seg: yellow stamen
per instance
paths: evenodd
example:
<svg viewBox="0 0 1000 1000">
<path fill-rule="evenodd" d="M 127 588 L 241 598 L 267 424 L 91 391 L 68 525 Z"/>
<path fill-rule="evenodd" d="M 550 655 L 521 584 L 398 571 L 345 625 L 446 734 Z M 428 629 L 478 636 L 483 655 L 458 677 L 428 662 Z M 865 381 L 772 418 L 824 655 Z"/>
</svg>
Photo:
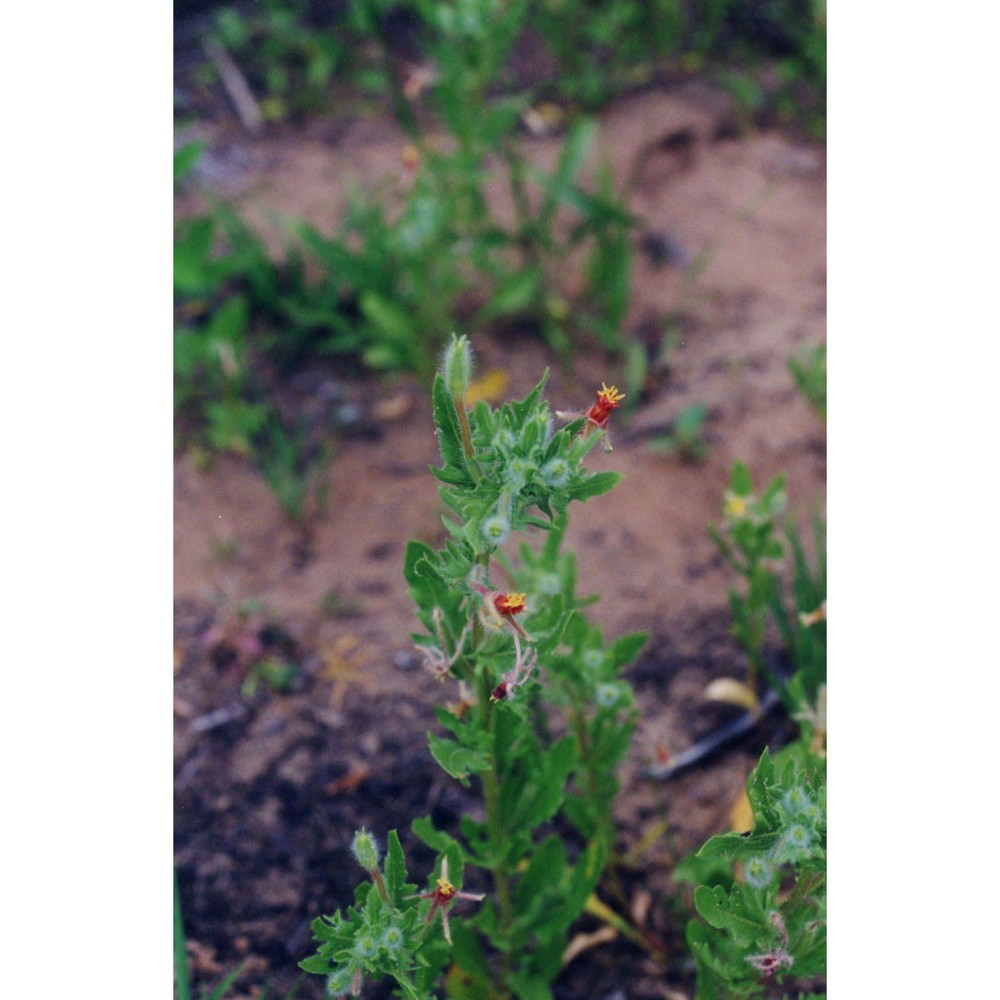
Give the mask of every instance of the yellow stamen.
<svg viewBox="0 0 1000 1000">
<path fill-rule="evenodd" d="M 747 514 L 748 504 L 747 497 L 731 494 L 726 497 L 724 511 L 727 516 L 735 518 L 742 518 Z"/>
<path fill-rule="evenodd" d="M 437 879 L 437 884 L 438 892 L 447 896 L 453 895 L 455 891 L 454 887 L 448 879 L 443 877 Z"/>
<path fill-rule="evenodd" d="M 497 602 L 498 609 L 503 613 L 515 613 L 524 609 L 526 600 L 526 593 L 509 593 L 500 597 Z"/>
<path fill-rule="evenodd" d="M 625 398 L 625 394 L 619 392 L 616 386 L 608 387 L 602 380 L 602 387 L 597 394 L 598 398 L 604 398 L 611 404 L 617 405 L 621 400 Z"/>
</svg>

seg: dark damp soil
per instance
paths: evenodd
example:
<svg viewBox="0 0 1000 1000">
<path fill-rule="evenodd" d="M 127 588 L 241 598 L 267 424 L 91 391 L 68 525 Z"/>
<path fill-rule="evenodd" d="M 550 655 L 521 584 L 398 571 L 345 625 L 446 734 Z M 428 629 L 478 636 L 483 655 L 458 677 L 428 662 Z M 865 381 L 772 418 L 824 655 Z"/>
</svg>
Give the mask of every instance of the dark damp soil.
<svg viewBox="0 0 1000 1000">
<path fill-rule="evenodd" d="M 434 863 L 433 854 L 408 831 L 412 819 L 429 814 L 437 827 L 456 832 L 461 815 L 478 813 L 476 795 L 442 773 L 427 751 L 425 734 L 438 688 L 400 659 L 396 695 L 373 696 L 361 683 L 333 695 L 320 663 L 271 622 L 253 622 L 258 642 L 303 665 L 289 692 L 261 689 L 253 698 L 242 697 L 238 645 L 246 638 L 220 627 L 213 610 L 187 603 L 177 607 L 177 641 L 188 649 L 177 678 L 175 817 L 176 866 L 195 983 L 211 984 L 242 963 L 237 995 L 254 996 L 254 988 L 269 981 L 273 996 L 284 996 L 300 978 L 296 963 L 312 952 L 310 921 L 349 902 L 361 875 L 348 850 L 353 832 L 363 825 L 382 834 L 398 828 L 414 877 Z M 669 865 L 727 823 L 728 811 L 763 744 L 782 741 L 780 719 L 765 733 L 755 732 L 701 766 L 666 783 L 641 776 L 650 756 L 640 745 L 625 769 L 619 821 L 622 854 L 632 851 L 653 822 L 668 821 L 650 849 L 631 864 L 623 866 L 598 890 L 612 905 L 642 915 L 639 925 L 664 958 L 659 962 L 630 941 L 619 939 L 583 952 L 563 972 L 554 986 L 556 997 L 666 997 L 672 988 L 690 991 L 692 972 L 682 943 L 687 894 L 670 883 Z M 682 639 L 655 638 L 628 674 L 649 717 L 656 715 L 658 702 L 667 701 L 683 713 L 684 727 L 671 733 L 678 744 L 690 744 L 736 714 L 735 709 L 691 697 L 713 678 L 731 672 L 732 647 L 724 617 L 716 615 L 695 623 Z M 305 977 L 295 996 L 308 999 L 322 996 L 320 977 Z M 389 987 L 368 986 L 364 996 L 389 996 Z M 585 917 L 578 928 L 585 934 L 601 925 Z"/>
</svg>

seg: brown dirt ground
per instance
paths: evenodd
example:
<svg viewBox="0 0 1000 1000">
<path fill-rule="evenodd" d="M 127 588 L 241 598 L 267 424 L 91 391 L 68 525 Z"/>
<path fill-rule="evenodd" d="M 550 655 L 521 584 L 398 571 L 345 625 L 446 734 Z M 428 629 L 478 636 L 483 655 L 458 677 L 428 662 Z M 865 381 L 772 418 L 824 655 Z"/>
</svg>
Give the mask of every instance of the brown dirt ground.
<svg viewBox="0 0 1000 1000">
<path fill-rule="evenodd" d="M 298 960 L 312 952 L 307 921 L 347 903 L 356 877 L 345 849 L 356 826 L 400 829 L 414 868 L 428 859 L 408 830 L 410 819 L 430 812 L 445 825 L 473 805 L 436 772 L 424 745 L 436 691 L 413 665 L 408 634 L 413 624 L 400 566 L 407 538 L 441 539 L 435 481 L 425 470 L 437 458 L 428 399 L 413 382 L 401 379 L 383 383 L 351 382 L 346 391 L 371 417 L 373 433 L 343 440 L 327 474 L 328 498 L 302 531 L 288 522 L 256 471 L 234 459 L 219 460 L 206 472 L 186 453 L 175 461 L 176 699 L 175 703 L 176 861 L 196 981 L 211 982 L 243 960 L 242 996 L 270 978 L 272 1000 L 290 987 Z M 559 996 L 664 997 L 691 990 L 675 902 L 669 898 L 669 862 L 727 825 L 730 808 L 763 742 L 756 734 L 715 760 L 666 784 L 641 778 L 654 738 L 678 752 L 735 711 L 700 697 L 708 678 L 741 673 L 745 661 L 728 633 L 727 588 L 732 581 L 704 530 L 717 514 L 733 460 L 746 461 L 758 483 L 785 472 L 792 516 L 801 523 L 825 507 L 824 427 L 797 393 L 786 368 L 790 354 L 825 340 L 825 154 L 772 132 L 733 136 L 717 99 L 696 89 L 633 95 L 602 115 L 599 147 L 622 180 L 631 177 L 630 203 L 651 229 L 667 233 L 691 257 L 708 250 L 708 264 L 694 282 L 635 253 L 630 331 L 666 315 L 680 315 L 682 335 L 666 378 L 616 424 L 613 454 L 592 453 L 594 467 L 619 469 L 626 477 L 613 493 L 574 508 L 570 537 L 579 554 L 581 587 L 604 595 L 591 614 L 609 634 L 648 629 L 653 640 L 630 673 L 644 714 L 643 732 L 625 769 L 620 815 L 623 845 L 633 845 L 662 817 L 670 822 L 624 885 L 628 901 L 653 893 L 647 927 L 669 945 L 673 960 L 665 971 L 620 941 L 587 953 L 568 968 L 556 987 Z M 239 208 L 274 234 L 274 218 L 295 215 L 332 228 L 349 178 L 399 185 L 401 135 L 386 121 L 347 117 L 338 123 L 251 142 L 214 134 L 212 147 Z M 701 466 L 651 454 L 647 437 L 695 401 L 709 406 L 711 453 Z M 532 339 L 495 337 L 476 341 L 481 367 L 507 369 L 510 395 L 521 396 L 553 360 Z M 289 655 L 303 667 L 291 693 L 240 699 L 241 642 Z M 621 370 L 596 353 L 577 357 L 573 373 L 554 366 L 547 396 L 556 408 L 580 408 L 601 381 L 621 380 Z M 559 140 L 529 141 L 539 163 L 552 163 Z M 261 609 L 257 618 L 239 626 L 235 610 L 252 599 Z M 322 379 L 295 386 L 306 409 Z M 309 976 L 297 996 L 318 998 L 320 980 Z"/>
</svg>

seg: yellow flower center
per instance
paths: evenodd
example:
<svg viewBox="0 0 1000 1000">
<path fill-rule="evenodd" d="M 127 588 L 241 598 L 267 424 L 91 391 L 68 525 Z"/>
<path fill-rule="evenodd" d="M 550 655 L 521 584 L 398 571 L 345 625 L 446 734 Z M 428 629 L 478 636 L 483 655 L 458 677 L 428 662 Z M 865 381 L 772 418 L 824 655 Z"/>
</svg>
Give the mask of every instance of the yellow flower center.
<svg viewBox="0 0 1000 1000">
<path fill-rule="evenodd" d="M 501 594 L 495 601 L 497 609 L 501 614 L 516 614 L 524 610 L 526 602 L 526 593 L 509 593 Z"/>
<path fill-rule="evenodd" d="M 438 892 L 441 896 L 448 897 L 454 896 L 456 891 L 452 883 L 447 879 L 442 877 L 437 879 L 437 888 Z"/>
<path fill-rule="evenodd" d="M 746 516 L 748 505 L 746 497 L 734 495 L 730 495 L 726 500 L 725 507 L 725 512 L 729 517 L 740 518 Z"/>
<path fill-rule="evenodd" d="M 605 399 L 609 404 L 616 405 L 625 398 L 625 394 L 619 392 L 616 386 L 608 387 L 602 380 L 602 388 L 598 391 L 597 395 L 599 399 Z"/>
</svg>

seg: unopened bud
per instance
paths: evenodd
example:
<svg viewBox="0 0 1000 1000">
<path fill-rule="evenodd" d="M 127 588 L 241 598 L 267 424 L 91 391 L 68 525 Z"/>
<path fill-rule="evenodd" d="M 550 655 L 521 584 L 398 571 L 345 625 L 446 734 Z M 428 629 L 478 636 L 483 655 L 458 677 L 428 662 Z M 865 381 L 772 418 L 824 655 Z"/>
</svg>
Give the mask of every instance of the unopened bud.
<svg viewBox="0 0 1000 1000">
<path fill-rule="evenodd" d="M 462 399 L 471 379 L 473 368 L 473 361 L 471 347 L 466 336 L 457 337 L 452 333 L 452 338 L 444 353 L 443 366 L 443 374 L 446 385 L 454 400 L 458 401 Z"/>
<path fill-rule="evenodd" d="M 365 869 L 369 871 L 377 870 L 379 865 L 379 853 L 377 841 L 368 831 L 363 828 L 355 833 L 351 847 L 352 852 L 360 865 Z"/>
<path fill-rule="evenodd" d="M 496 513 L 483 520 L 481 529 L 483 537 L 492 545 L 500 545 L 507 539 L 511 530 L 511 521 L 500 513 Z"/>
<path fill-rule="evenodd" d="M 556 457 L 544 464 L 539 472 L 544 482 L 551 487 L 558 488 L 566 485 L 570 479 L 571 471 L 570 465 L 564 458 Z"/>
</svg>

